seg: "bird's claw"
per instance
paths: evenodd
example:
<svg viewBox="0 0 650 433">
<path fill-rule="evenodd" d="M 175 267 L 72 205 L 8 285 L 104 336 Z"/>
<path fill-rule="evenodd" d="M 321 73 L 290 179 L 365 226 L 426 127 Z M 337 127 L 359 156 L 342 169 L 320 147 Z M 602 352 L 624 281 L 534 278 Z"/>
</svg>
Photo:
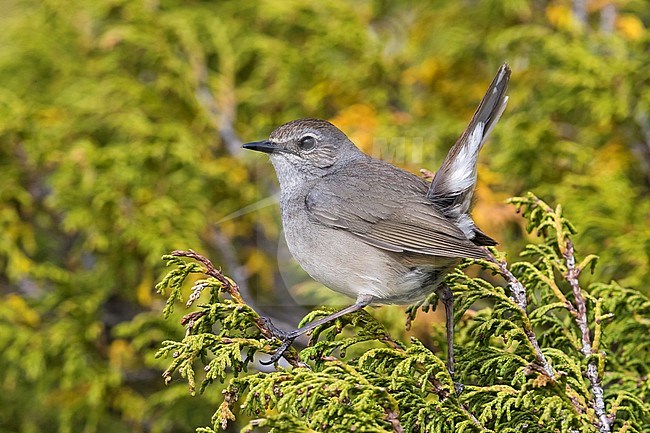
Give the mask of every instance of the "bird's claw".
<svg viewBox="0 0 650 433">
<path fill-rule="evenodd" d="M 268 330 L 272 333 L 273 337 L 277 339 L 282 340 L 282 344 L 276 351 L 271 354 L 271 358 L 267 361 L 259 361 L 261 365 L 271 365 L 277 362 L 284 354 L 289 348 L 297 336 L 292 332 L 287 332 L 282 330 L 278 328 L 272 323 L 270 319 L 263 317 L 262 320 Z"/>
<path fill-rule="evenodd" d="M 258 361 L 263 365 L 271 365 L 277 362 L 284 354 L 289 348 L 293 342 L 295 338 L 285 338 L 282 344 L 275 352 L 271 354 L 271 358 L 267 361 Z"/>
<path fill-rule="evenodd" d="M 278 328 L 274 325 L 270 319 L 266 317 L 262 317 L 261 320 L 265 327 L 271 332 L 272 336 L 276 338 L 281 340 L 285 340 L 287 337 L 289 333 Z"/>
</svg>

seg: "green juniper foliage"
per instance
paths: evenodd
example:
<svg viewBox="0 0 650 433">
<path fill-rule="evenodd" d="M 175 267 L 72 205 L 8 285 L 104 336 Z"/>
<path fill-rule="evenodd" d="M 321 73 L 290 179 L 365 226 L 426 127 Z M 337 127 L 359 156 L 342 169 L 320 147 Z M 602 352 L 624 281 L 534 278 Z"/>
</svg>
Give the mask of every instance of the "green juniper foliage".
<svg viewBox="0 0 650 433">
<path fill-rule="evenodd" d="M 463 384 L 462 393 L 446 370 L 444 361 L 415 338 L 408 342 L 396 341 L 369 313 L 361 311 L 315 329 L 310 346 L 298 353 L 292 348 L 284 356 L 290 366 L 269 372 L 248 372 L 256 353 L 270 353 L 282 343 L 273 337 L 266 322 L 244 302 L 235 283 L 220 272 L 207 259 L 193 252 L 176 251 L 163 258 L 174 268 L 156 288 L 169 297 L 164 313 L 168 317 L 182 295 L 185 283 L 195 273 L 206 277 L 195 280 L 186 306 L 191 308 L 204 292 L 208 298 L 182 319 L 187 335 L 180 341 L 165 341 L 156 356 L 173 358 L 164 375 L 168 382 L 176 372 L 188 380 L 191 392 L 195 392 L 198 373 L 202 366 L 199 393 L 217 381 L 224 383 L 223 400 L 209 426 L 197 429 L 201 432 L 217 432 L 239 417 L 249 421 L 242 431 L 255 431 L 259 426 L 274 432 L 318 431 L 417 432 L 650 432 L 650 387 L 647 379 L 650 367 L 650 299 L 615 282 L 581 285 L 580 273 L 595 266 L 598 258 L 591 254 L 578 261 L 571 238 L 576 229 L 562 214 L 561 206 L 554 209 L 531 194 L 510 200 L 527 219 L 527 229 L 540 235 L 540 243 L 528 245 L 520 261 L 508 265 L 502 255 L 490 248 L 490 259 L 475 262 L 506 282 L 503 286 L 465 275 L 459 268 L 446 279 L 457 299 L 457 381 Z M 409 311 L 410 320 L 418 309 L 436 306 L 434 297 Z M 330 312 L 322 308 L 305 317 L 305 323 Z"/>
</svg>

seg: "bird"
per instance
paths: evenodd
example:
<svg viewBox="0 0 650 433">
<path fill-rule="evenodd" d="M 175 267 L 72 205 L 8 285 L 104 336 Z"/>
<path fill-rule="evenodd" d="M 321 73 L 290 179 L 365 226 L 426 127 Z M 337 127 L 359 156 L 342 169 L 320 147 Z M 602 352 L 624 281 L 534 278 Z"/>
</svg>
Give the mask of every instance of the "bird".
<svg viewBox="0 0 650 433">
<path fill-rule="evenodd" d="M 266 364 L 276 363 L 295 339 L 321 325 L 370 305 L 412 305 L 435 291 L 445 307 L 448 351 L 447 365 L 450 375 L 454 375 L 453 342 L 453 294 L 444 282 L 446 275 L 464 259 L 486 259 L 485 246 L 492 246 L 498 243 L 477 227 L 470 214 L 477 177 L 477 161 L 479 152 L 504 111 L 508 101 L 506 92 L 512 70 L 505 62 L 499 69 L 465 130 L 450 150 L 430 182 L 391 164 L 365 154 L 340 130 L 328 121 L 309 118 L 290 121 L 275 129 L 266 140 L 244 144 L 243 148 L 268 154 L 279 180 L 281 217 L 287 245 L 293 257 L 311 277 L 330 289 L 353 298 L 356 302 L 343 309 L 290 332 L 284 332 L 267 323 L 283 343 Z"/>
</svg>

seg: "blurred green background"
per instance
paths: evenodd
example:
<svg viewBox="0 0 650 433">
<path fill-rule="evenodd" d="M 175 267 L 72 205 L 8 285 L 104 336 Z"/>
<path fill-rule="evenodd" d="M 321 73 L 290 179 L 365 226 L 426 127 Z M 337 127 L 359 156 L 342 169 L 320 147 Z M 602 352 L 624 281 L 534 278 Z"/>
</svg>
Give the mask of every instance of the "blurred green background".
<svg viewBox="0 0 650 433">
<path fill-rule="evenodd" d="M 507 251 L 515 254 L 527 240 L 519 219 L 503 199 L 531 190 L 550 203 L 561 203 L 578 229 L 578 253 L 598 253 L 602 258 L 594 279 L 619 281 L 650 294 L 650 10 L 646 0 L 522 1 L 298 1 L 48 0 L 3 0 L 0 4 L 0 388 L 0 432 L 186 432 L 209 422 L 219 392 L 193 399 L 180 381 L 165 387 L 160 375 L 167 361 L 152 357 L 161 340 L 182 334 L 178 320 L 161 321 L 161 298 L 151 289 L 164 270 L 160 256 L 174 249 L 195 249 L 217 262 L 268 315 L 282 314 L 294 326 L 303 311 L 287 293 L 286 252 L 277 244 L 281 234 L 278 207 L 270 204 L 278 185 L 268 159 L 240 151 L 240 142 L 265 138 L 279 124 L 300 117 L 329 118 L 365 150 L 415 172 L 421 168 L 435 169 L 466 124 L 498 66 L 506 60 L 513 67 L 509 107 L 481 155 L 475 221 Z M 403 325 L 403 314 L 386 309 L 398 327 Z"/>
</svg>

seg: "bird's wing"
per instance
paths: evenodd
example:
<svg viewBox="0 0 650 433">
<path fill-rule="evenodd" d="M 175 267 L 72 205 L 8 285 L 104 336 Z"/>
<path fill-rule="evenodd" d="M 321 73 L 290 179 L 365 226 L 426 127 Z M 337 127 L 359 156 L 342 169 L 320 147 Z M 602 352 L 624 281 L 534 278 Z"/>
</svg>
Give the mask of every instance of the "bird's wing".
<svg viewBox="0 0 650 433">
<path fill-rule="evenodd" d="M 383 250 L 395 252 L 408 252 L 441 257 L 476 258 L 485 257 L 485 252 L 467 239 L 461 230 L 443 216 L 425 197 L 427 186 L 413 175 L 392 167 L 388 169 L 394 176 L 386 176 L 387 173 L 367 173 L 350 176 L 338 175 L 339 182 L 333 182 L 324 179 L 306 196 L 306 207 L 311 216 L 319 223 L 332 228 L 346 231 L 367 243 Z M 341 179 L 345 179 L 345 185 L 341 185 Z"/>
</svg>

